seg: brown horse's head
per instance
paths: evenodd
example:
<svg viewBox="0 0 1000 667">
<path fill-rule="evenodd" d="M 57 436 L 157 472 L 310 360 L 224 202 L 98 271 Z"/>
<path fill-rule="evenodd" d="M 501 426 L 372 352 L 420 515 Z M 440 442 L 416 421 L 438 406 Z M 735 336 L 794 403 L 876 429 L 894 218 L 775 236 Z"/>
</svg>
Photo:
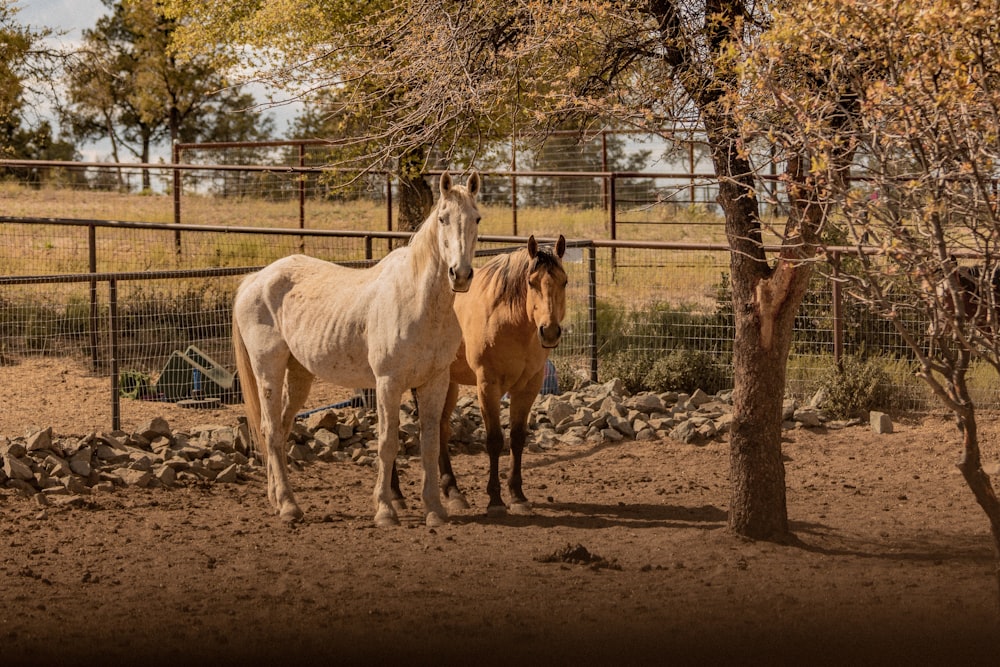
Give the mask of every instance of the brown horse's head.
<svg viewBox="0 0 1000 667">
<path fill-rule="evenodd" d="M 533 235 L 529 238 L 527 247 L 531 260 L 528 278 L 528 288 L 526 298 L 527 312 L 537 328 L 539 338 L 543 348 L 554 348 L 558 346 L 562 332 L 561 323 L 566 311 L 566 296 L 567 276 L 561 261 L 566 249 L 566 240 L 561 234 L 553 251 L 540 248 Z"/>
</svg>

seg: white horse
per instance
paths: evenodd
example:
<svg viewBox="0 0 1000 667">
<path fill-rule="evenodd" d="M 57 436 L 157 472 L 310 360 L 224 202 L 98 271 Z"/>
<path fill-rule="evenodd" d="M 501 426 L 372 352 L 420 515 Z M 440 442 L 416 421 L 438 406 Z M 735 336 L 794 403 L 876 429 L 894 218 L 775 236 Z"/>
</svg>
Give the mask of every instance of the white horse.
<svg viewBox="0 0 1000 667">
<path fill-rule="evenodd" d="M 398 248 L 370 269 L 352 269 L 302 255 L 284 257 L 245 279 L 234 297 L 233 340 L 249 425 L 266 462 L 269 500 L 284 521 L 298 521 L 303 514 L 291 490 L 287 474 L 286 441 L 295 417 L 306 400 L 314 377 L 347 387 L 376 387 L 379 467 L 374 492 L 375 520 L 378 525 L 399 524 L 390 487 L 391 472 L 398 450 L 399 408 L 403 391 L 415 387 L 420 406 L 420 437 L 424 481 L 422 493 L 428 525 L 440 525 L 448 517 L 441 503 L 437 464 L 441 445 L 439 424 L 449 385 L 449 368 L 461 341 L 461 331 L 453 308 L 455 292 L 468 291 L 473 273 L 472 262 L 480 217 L 476 202 L 481 178 L 473 171 L 465 187 L 454 185 L 448 173 L 441 175 L 439 203 L 405 247 Z"/>
</svg>

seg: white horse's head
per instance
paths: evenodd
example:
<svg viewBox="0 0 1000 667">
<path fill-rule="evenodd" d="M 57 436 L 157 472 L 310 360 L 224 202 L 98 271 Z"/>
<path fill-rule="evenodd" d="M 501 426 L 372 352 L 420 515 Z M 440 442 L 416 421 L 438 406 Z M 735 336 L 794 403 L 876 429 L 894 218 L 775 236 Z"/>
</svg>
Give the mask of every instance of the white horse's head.
<svg viewBox="0 0 1000 667">
<path fill-rule="evenodd" d="M 470 286 L 473 274 L 472 262 L 478 235 L 478 227 L 481 217 L 475 200 L 480 188 L 480 178 L 478 172 L 473 171 L 470 175 L 465 186 L 453 185 L 450 175 L 446 172 L 441 175 L 439 187 L 440 195 L 435 215 L 438 226 L 438 249 L 448 268 L 448 275 L 451 288 L 456 292 L 467 292 Z"/>
</svg>

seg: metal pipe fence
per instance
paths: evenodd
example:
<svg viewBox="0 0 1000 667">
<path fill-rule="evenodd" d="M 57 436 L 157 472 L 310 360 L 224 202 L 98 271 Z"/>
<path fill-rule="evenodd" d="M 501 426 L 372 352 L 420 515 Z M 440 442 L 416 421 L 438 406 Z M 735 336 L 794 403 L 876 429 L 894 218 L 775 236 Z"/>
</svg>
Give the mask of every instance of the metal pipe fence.
<svg viewBox="0 0 1000 667">
<path fill-rule="evenodd" d="M 6 269 L 0 279 L 0 354 L 11 359 L 44 354 L 85 359 L 93 375 L 109 378 L 109 425 L 117 429 L 131 402 L 119 395 L 122 374 L 144 374 L 154 383 L 175 353 L 194 346 L 227 370 L 233 368 L 230 335 L 232 297 L 243 275 L 294 251 L 303 239 L 311 254 L 332 261 L 360 265 L 376 261 L 408 237 L 408 233 L 289 229 L 18 217 L 0 217 L 0 261 Z M 572 239 L 564 261 L 570 279 L 564 338 L 554 355 L 564 388 L 577 380 L 603 381 L 629 361 L 647 365 L 672 351 L 698 352 L 710 356 L 723 382 L 731 382 L 733 324 L 728 289 L 729 253 L 726 244 Z M 804 398 L 815 388 L 816 376 L 842 354 L 875 349 L 907 366 L 907 352 L 893 336 L 891 326 L 844 302 L 832 269 L 819 271 L 801 309 L 788 369 L 788 392 Z M 479 244 L 481 257 L 522 246 L 526 238 L 501 235 L 482 235 Z M 917 380 L 900 385 L 899 404 L 914 408 L 926 407 L 929 396 Z M 173 251 L 176 233 L 184 234 L 183 254 Z"/>
<path fill-rule="evenodd" d="M 92 209 L 96 217 L 184 224 L 284 227 L 303 229 L 393 230 L 394 175 L 386 170 L 357 171 L 323 166 L 239 164 L 119 164 L 52 161 L 0 160 L 0 171 L 30 170 L 37 174 L 24 204 L 28 215 L 55 218 L 79 218 L 78 208 Z M 676 233 L 688 238 L 694 232 L 721 238 L 722 228 L 715 199 L 717 178 L 712 174 L 690 171 L 522 170 L 492 170 L 480 172 L 484 180 L 482 203 L 489 208 L 490 233 L 518 236 L 538 231 L 546 223 L 531 212 L 556 208 L 568 211 L 583 238 L 640 239 L 673 238 Z M 72 204 L 53 195 L 59 190 L 75 193 Z M 442 171 L 433 169 L 425 176 L 433 181 Z M 179 253 L 182 236 L 178 230 L 175 241 Z M 762 188 L 770 177 L 761 176 Z"/>
</svg>

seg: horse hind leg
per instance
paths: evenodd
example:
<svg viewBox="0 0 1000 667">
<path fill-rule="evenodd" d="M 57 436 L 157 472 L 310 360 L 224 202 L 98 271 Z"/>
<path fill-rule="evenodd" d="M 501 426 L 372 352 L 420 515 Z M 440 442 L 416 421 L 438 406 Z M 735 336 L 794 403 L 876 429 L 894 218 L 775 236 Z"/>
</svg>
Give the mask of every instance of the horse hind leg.
<svg viewBox="0 0 1000 667">
<path fill-rule="evenodd" d="M 262 432 L 267 450 L 268 497 L 282 521 L 293 522 L 301 520 L 303 513 L 292 491 L 288 476 L 287 441 L 295 415 L 307 397 L 313 377 L 296 361 L 289 356 L 282 383 L 269 378 L 260 382 Z"/>
<path fill-rule="evenodd" d="M 478 389 L 481 412 L 486 432 L 486 445 L 490 466 L 487 490 L 489 501 L 487 508 L 487 516 L 504 516 L 507 512 L 507 508 L 501 496 L 501 486 L 499 476 L 499 458 L 504 445 L 504 435 L 500 415 L 501 390 L 499 384 L 489 382 L 481 379 L 478 383 Z"/>
<path fill-rule="evenodd" d="M 468 510 L 470 506 L 465 495 L 460 490 L 457 483 L 457 479 L 452 466 L 449 450 L 449 444 L 452 432 L 451 425 L 451 417 L 457 403 L 459 386 L 455 383 L 450 383 L 441 417 L 440 430 L 439 470 L 441 474 L 441 488 L 447 507 L 451 511 Z"/>
</svg>

